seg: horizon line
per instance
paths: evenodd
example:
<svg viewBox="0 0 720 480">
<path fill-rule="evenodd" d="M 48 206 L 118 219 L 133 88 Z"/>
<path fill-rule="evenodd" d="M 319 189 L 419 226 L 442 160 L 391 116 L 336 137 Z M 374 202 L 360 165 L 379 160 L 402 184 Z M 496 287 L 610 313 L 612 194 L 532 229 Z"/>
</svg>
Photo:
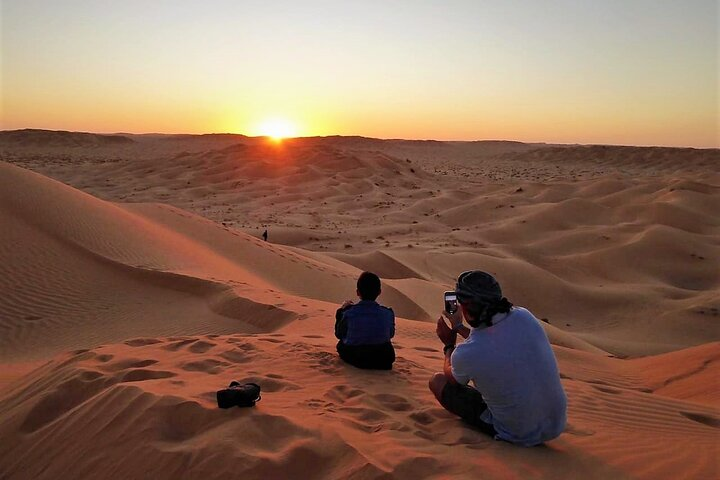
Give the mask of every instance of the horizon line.
<svg viewBox="0 0 720 480">
<path fill-rule="evenodd" d="M 346 138 L 359 138 L 371 140 L 389 141 L 424 142 L 453 143 L 505 142 L 510 143 L 519 143 L 529 145 L 564 146 L 595 146 L 618 147 L 659 148 L 693 149 L 702 150 L 720 150 L 720 144 L 716 146 L 704 147 L 681 145 L 633 144 L 591 143 L 539 141 L 527 141 L 502 139 L 444 140 L 429 138 L 402 138 L 394 137 L 390 138 L 372 137 L 356 134 L 345 135 L 341 134 L 331 134 L 329 135 L 312 135 L 288 137 L 284 137 L 283 140 L 341 137 Z M 38 128 L 17 128 L 15 129 L 0 129 L 0 133 L 27 131 L 72 133 L 97 135 L 116 136 L 195 136 L 218 135 L 231 135 L 254 139 L 265 138 L 272 138 L 267 135 L 261 135 L 253 136 L 235 132 L 218 132 L 192 133 L 176 132 L 172 133 L 154 132 L 126 132 L 120 131 L 114 132 L 84 131 Z"/>
</svg>

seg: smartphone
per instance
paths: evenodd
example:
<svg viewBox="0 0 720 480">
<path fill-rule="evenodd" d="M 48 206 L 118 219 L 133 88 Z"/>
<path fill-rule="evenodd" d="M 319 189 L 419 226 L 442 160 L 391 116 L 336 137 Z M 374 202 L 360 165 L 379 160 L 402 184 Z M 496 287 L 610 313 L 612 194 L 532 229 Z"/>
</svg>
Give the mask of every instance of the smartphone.
<svg viewBox="0 0 720 480">
<path fill-rule="evenodd" d="M 457 302 L 457 294 L 453 291 L 445 291 L 444 294 L 444 299 L 445 311 L 452 314 L 456 312 L 458 307 Z"/>
</svg>

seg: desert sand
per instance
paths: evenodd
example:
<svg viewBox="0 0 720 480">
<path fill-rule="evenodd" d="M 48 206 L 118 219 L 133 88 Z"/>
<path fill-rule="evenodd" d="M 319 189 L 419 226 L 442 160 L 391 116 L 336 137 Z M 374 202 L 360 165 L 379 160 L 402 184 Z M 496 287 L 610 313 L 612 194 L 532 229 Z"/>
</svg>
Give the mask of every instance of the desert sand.
<svg viewBox="0 0 720 480">
<path fill-rule="evenodd" d="M 353 137 L 298 138 L 277 142 L 237 135 L 105 135 L 24 130 L 0 133 L 0 479 L 83 478 L 409 478 L 598 478 L 718 478 L 720 466 L 720 150 L 479 142 L 382 140 Z M 568 428 L 557 440 L 529 449 L 498 442 L 466 426 L 436 404 L 426 382 L 442 365 L 441 346 L 434 332 L 443 294 L 461 271 L 478 268 L 495 274 L 509 299 L 540 317 L 554 348 L 569 401 Z M 392 372 L 367 372 L 345 365 L 337 357 L 332 329 L 337 305 L 354 294 L 356 278 L 363 269 L 377 272 L 384 281 L 380 302 L 395 309 L 397 361 Z M 233 380 L 259 382 L 263 399 L 252 409 L 218 410 L 213 393 Z M 270 241 L 259 238 L 267 227 Z"/>
</svg>

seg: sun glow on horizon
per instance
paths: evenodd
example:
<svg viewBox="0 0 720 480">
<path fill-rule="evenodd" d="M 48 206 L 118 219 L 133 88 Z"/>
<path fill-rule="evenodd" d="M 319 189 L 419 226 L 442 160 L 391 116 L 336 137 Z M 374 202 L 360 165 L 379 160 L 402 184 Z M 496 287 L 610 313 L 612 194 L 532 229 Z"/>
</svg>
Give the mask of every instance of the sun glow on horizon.
<svg viewBox="0 0 720 480">
<path fill-rule="evenodd" d="M 279 148 L 292 137 L 340 135 L 386 138 L 453 140 L 501 139 L 530 142 L 711 147 L 720 148 L 718 104 L 718 1 L 694 0 L 687 2 L 566 2 L 562 16 L 544 3 L 521 0 L 459 1 L 444 9 L 438 2 L 399 0 L 381 11 L 357 2 L 295 2 L 280 0 L 273 2 L 156 2 L 139 16 L 137 2 L 113 2 L 110 10 L 103 2 L 3 1 L 0 8 L 2 36 L 0 106 L 0 131 L 29 128 L 94 132 L 190 134 L 225 132 L 254 136 Z"/>
<path fill-rule="evenodd" d="M 294 137 L 298 136 L 298 126 L 293 122 L 284 118 L 270 118 L 259 123 L 257 129 L 257 133 L 262 136 L 266 136 L 276 141 L 281 141 L 286 138 Z"/>
</svg>

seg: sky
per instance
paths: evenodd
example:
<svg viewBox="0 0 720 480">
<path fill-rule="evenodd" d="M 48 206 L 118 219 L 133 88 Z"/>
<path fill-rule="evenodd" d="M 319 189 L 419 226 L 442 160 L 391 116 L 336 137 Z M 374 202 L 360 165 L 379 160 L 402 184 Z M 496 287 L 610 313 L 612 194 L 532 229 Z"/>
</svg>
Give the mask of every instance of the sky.
<svg viewBox="0 0 720 480">
<path fill-rule="evenodd" d="M 538 142 L 720 147 L 718 76 L 718 32 L 720 21 L 717 0 L 534 0 L 451 0 L 277 1 L 0 0 L 0 109 L 0 129 L 38 128 L 96 132 L 163 133 L 227 132 L 258 135 L 281 129 L 292 135 L 359 135 L 382 138 L 461 140 L 501 139 Z"/>
</svg>

